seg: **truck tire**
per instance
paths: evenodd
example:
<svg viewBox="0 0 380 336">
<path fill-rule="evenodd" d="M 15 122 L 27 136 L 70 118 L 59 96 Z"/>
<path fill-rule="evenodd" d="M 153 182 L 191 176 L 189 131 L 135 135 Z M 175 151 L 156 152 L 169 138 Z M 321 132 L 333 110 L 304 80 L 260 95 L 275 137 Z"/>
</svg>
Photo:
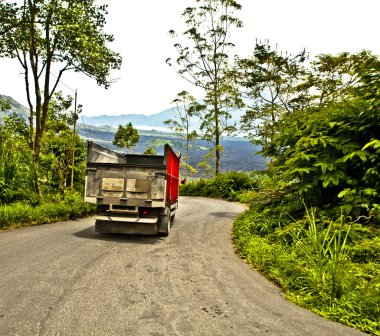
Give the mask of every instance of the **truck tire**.
<svg viewBox="0 0 380 336">
<path fill-rule="evenodd" d="M 160 226 L 158 234 L 161 236 L 166 237 L 169 235 L 171 226 L 171 221 L 172 219 L 170 215 L 170 212 L 168 212 L 168 214 L 160 216 Z"/>
</svg>

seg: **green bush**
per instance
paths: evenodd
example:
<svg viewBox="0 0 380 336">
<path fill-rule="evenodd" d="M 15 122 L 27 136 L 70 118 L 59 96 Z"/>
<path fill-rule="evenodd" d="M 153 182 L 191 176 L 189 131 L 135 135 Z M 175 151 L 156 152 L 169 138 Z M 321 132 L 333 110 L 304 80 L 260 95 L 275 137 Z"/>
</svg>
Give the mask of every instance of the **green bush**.
<svg viewBox="0 0 380 336">
<path fill-rule="evenodd" d="M 195 181 L 188 182 L 180 187 L 180 194 L 188 196 L 200 196 L 225 199 L 230 200 L 237 200 L 239 193 L 245 190 L 249 190 L 257 186 L 256 180 L 251 177 L 250 174 L 243 172 L 227 172 L 225 173 L 221 173 L 212 179 L 202 179 Z"/>
<path fill-rule="evenodd" d="M 81 196 L 74 195 L 64 201 L 42 203 L 36 206 L 30 204 L 20 203 L 16 203 L 9 205 L 0 205 L 0 229 L 13 228 L 32 225 L 43 224 L 65 220 L 79 218 L 94 214 L 95 208 L 93 205 L 85 203 Z"/>
</svg>

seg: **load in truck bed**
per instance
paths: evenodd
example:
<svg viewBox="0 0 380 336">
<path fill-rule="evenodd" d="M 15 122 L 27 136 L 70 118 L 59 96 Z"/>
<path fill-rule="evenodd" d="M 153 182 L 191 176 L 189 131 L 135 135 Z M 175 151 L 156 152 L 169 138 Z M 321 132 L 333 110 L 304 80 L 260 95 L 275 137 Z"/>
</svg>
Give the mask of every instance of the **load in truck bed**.
<svg viewBox="0 0 380 336">
<path fill-rule="evenodd" d="M 89 141 L 88 145 L 85 196 L 85 202 L 98 204 L 95 228 L 96 232 L 111 233 L 157 234 L 168 235 L 170 231 L 170 225 L 175 215 L 178 205 L 179 169 L 180 157 L 176 155 L 169 145 L 165 145 L 164 155 L 121 154 Z"/>
</svg>

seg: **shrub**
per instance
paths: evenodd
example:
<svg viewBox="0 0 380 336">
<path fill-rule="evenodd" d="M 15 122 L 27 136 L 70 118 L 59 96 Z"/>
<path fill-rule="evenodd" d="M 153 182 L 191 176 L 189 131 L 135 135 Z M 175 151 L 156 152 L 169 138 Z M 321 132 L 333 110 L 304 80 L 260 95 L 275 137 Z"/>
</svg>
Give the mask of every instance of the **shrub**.
<svg viewBox="0 0 380 336">
<path fill-rule="evenodd" d="M 64 201 L 56 202 L 48 202 L 35 206 L 23 203 L 16 203 L 9 205 L 0 205 L 0 228 L 13 228 L 32 225 L 43 224 L 65 220 L 79 218 L 94 214 L 95 210 L 93 205 L 85 203 L 81 196 L 74 195 Z"/>
<path fill-rule="evenodd" d="M 249 190 L 257 186 L 257 182 L 247 173 L 243 172 L 226 172 L 218 175 L 212 179 L 202 179 L 195 181 L 188 182 L 180 187 L 180 194 L 190 196 L 199 196 L 219 198 L 230 200 L 237 200 L 239 193 L 245 190 Z"/>
</svg>

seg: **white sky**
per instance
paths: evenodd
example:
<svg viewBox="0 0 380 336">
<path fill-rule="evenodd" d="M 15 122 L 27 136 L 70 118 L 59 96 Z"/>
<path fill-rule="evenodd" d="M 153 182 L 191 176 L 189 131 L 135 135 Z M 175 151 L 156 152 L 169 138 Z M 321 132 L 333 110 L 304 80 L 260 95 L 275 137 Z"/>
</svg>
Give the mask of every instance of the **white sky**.
<svg viewBox="0 0 380 336">
<path fill-rule="evenodd" d="M 67 87 L 78 90 L 78 102 L 83 104 L 83 115 L 98 115 L 105 114 L 112 115 L 136 113 L 141 114 L 157 113 L 169 107 L 176 94 L 185 88 L 200 99 L 200 92 L 176 75 L 173 69 L 165 63 L 166 58 L 175 56 L 172 39 L 167 33 L 171 29 L 181 32 L 182 21 L 181 13 L 191 0 L 147 0 L 133 1 L 105 0 L 109 5 L 109 14 L 107 18 L 107 31 L 116 37 L 111 49 L 122 53 L 123 63 L 121 70 L 112 74 L 112 78 L 120 78 L 107 90 L 97 87 L 96 82 L 87 78 L 83 75 L 72 73 L 66 73 L 61 80 L 67 85 L 59 88 L 67 94 L 73 94 Z M 380 0 L 243 0 L 238 1 L 244 8 L 237 14 L 244 23 L 244 28 L 236 30 L 231 39 L 237 45 L 236 52 L 239 56 L 248 56 L 253 50 L 256 39 L 269 39 L 272 44 L 277 44 L 280 50 L 296 53 L 304 47 L 312 55 L 323 53 L 335 54 L 343 51 L 358 52 L 364 48 L 380 56 Z M 9 95 L 26 106 L 26 97 L 21 69 L 17 62 L 0 58 L 0 94 Z"/>
</svg>

